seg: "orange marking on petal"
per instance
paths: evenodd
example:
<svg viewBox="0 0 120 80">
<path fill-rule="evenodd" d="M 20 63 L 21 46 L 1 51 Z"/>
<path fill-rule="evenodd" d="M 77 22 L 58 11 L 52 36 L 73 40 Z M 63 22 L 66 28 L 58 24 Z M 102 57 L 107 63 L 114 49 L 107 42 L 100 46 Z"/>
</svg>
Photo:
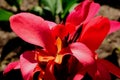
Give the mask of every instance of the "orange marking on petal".
<svg viewBox="0 0 120 80">
<path fill-rule="evenodd" d="M 48 62 L 49 60 L 53 60 L 54 59 L 54 56 L 50 56 L 46 54 L 45 53 L 44 51 L 41 50 L 41 52 L 40 51 L 35 51 L 35 60 L 39 62 Z M 41 52 L 42 52 L 42 53 Z"/>
<path fill-rule="evenodd" d="M 59 53 L 61 51 L 62 45 L 62 40 L 58 37 L 56 41 L 56 43 L 58 50 L 57 52 Z"/>
<path fill-rule="evenodd" d="M 39 55 L 38 57 L 38 61 L 43 62 L 48 62 L 49 60 L 53 60 L 55 58 L 52 56 L 43 56 Z"/>
<path fill-rule="evenodd" d="M 55 62 L 59 64 L 63 63 L 62 62 L 62 59 L 64 55 L 57 55 L 55 59 Z"/>
</svg>

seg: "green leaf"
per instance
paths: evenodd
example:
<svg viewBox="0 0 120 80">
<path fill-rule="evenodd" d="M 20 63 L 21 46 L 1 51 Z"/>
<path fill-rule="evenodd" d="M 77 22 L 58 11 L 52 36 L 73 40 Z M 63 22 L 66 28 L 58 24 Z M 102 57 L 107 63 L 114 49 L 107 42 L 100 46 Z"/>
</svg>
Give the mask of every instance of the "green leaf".
<svg viewBox="0 0 120 80">
<path fill-rule="evenodd" d="M 43 5 L 43 8 L 47 10 L 52 12 L 53 16 L 55 12 L 55 6 L 56 0 L 41 0 L 41 4 Z"/>
<path fill-rule="evenodd" d="M 40 15 L 44 14 L 43 13 L 43 9 L 39 6 L 34 6 L 30 11 L 38 13 Z"/>
<path fill-rule="evenodd" d="M 22 0 L 17 0 L 17 2 L 19 5 L 19 7 L 22 3 Z"/>
<path fill-rule="evenodd" d="M 78 0 L 62 0 L 63 2 L 62 1 L 63 8 L 64 10 L 62 15 L 61 16 L 62 19 L 66 16 L 69 11 L 70 11 L 71 7 L 74 7 L 72 6 L 76 4 Z"/>
<path fill-rule="evenodd" d="M 45 9 L 51 12 L 52 14 L 53 15 L 60 14 L 58 13 L 62 12 L 62 5 L 61 0 L 41 0 L 40 2 L 44 9 Z"/>
<path fill-rule="evenodd" d="M 8 21 L 10 16 L 12 16 L 14 14 L 10 12 L 3 9 L 0 9 L 0 21 Z"/>
<path fill-rule="evenodd" d="M 69 12 L 73 11 L 74 9 L 79 3 L 75 3 L 70 7 Z"/>
<path fill-rule="evenodd" d="M 62 1 L 60 0 L 55 0 L 57 1 L 56 4 L 56 14 L 58 14 L 62 12 L 63 10 L 62 5 Z"/>
</svg>

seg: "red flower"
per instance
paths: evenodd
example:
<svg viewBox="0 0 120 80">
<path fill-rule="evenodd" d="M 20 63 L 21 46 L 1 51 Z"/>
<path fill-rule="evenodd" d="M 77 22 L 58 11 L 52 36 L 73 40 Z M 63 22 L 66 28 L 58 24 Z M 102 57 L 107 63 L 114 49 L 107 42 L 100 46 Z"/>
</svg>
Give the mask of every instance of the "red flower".
<svg viewBox="0 0 120 80">
<path fill-rule="evenodd" d="M 117 67 L 108 61 L 106 60 L 101 59 L 97 59 L 96 63 L 97 65 L 97 71 L 94 77 L 94 80 L 104 80 L 102 79 L 107 80 L 111 80 L 110 72 L 112 74 L 113 74 L 119 78 L 120 78 L 120 71 L 119 73 L 120 69 L 120 68 Z"/>
<path fill-rule="evenodd" d="M 104 77 L 102 71 L 108 68 L 110 73 L 111 72 L 119 77 L 120 77 L 120 75 L 117 71 L 118 71 L 120 71 L 120 69 L 119 69 L 114 66 L 117 70 L 116 72 L 112 69 L 113 70 L 109 70 L 113 67 L 110 68 L 105 64 L 105 67 L 99 67 L 105 63 L 106 63 L 109 65 L 113 66 L 112 64 L 103 60 L 98 60 L 94 57 L 97 55 L 93 53 L 99 46 L 108 33 L 110 33 L 120 29 L 120 23 L 115 21 L 109 21 L 107 18 L 100 16 L 93 18 L 96 13 L 97 13 L 99 8 L 100 8 L 99 4 L 85 0 L 85 1 L 79 4 L 68 16 L 65 24 L 56 24 L 52 22 L 44 20 L 42 18 L 29 13 L 20 13 L 15 15 L 10 18 L 10 22 L 12 30 L 20 37 L 27 42 L 41 47 L 33 51 L 27 51 L 23 53 L 20 57 L 20 61 L 14 62 L 8 65 L 9 66 L 5 69 L 4 74 L 8 72 L 13 69 L 20 68 L 23 76 L 24 80 L 30 80 L 34 77 L 37 72 L 39 73 L 38 78 L 38 80 L 44 79 L 45 80 L 62 80 L 60 79 L 67 80 L 79 80 L 83 78 L 86 73 L 87 73 L 94 79 L 103 79 Z M 106 76 L 108 72 L 106 70 Z"/>
</svg>

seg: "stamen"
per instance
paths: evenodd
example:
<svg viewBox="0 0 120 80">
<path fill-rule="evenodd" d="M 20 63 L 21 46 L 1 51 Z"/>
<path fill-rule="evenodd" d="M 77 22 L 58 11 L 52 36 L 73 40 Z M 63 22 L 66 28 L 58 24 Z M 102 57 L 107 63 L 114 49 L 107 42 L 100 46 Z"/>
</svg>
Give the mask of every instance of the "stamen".
<svg viewBox="0 0 120 80">
<path fill-rule="evenodd" d="M 76 31 L 72 39 L 68 41 L 70 42 L 68 43 L 76 42 L 78 38 L 79 38 L 82 31 L 82 24 Z"/>
<path fill-rule="evenodd" d="M 62 44 L 63 44 L 62 47 L 67 47 L 68 45 L 69 33 L 68 35 L 64 37 Z"/>
</svg>

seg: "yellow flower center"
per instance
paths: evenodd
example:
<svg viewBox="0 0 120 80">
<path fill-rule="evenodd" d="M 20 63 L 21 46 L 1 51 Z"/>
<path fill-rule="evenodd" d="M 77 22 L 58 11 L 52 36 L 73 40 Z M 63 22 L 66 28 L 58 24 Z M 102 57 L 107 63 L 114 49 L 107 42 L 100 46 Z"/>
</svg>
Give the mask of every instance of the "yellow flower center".
<svg viewBox="0 0 120 80">
<path fill-rule="evenodd" d="M 60 64 L 62 61 L 63 54 L 59 54 L 62 48 L 62 41 L 59 37 L 56 39 L 56 43 L 55 43 L 57 47 L 57 52 L 56 56 L 50 56 L 43 53 L 41 52 L 45 52 L 43 50 L 35 51 L 35 60 L 36 60 L 41 63 L 42 62 L 47 62 L 51 60 L 53 60 L 57 63 Z"/>
</svg>

